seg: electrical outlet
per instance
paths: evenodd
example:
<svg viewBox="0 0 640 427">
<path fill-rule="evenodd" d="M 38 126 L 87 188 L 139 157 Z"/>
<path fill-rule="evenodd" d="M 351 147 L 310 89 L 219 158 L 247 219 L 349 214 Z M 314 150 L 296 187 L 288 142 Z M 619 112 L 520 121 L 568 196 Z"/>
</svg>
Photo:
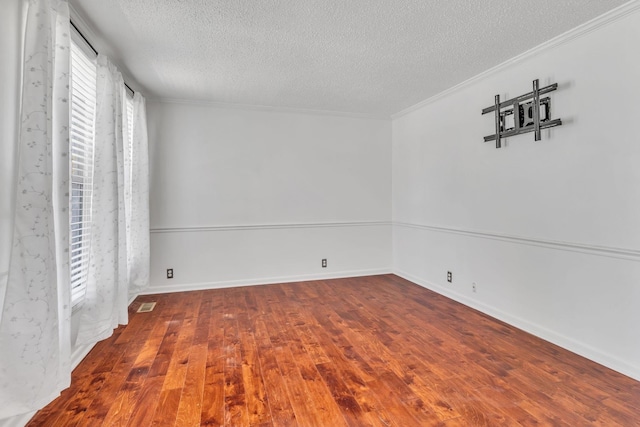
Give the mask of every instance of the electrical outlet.
<svg viewBox="0 0 640 427">
<path fill-rule="evenodd" d="M 448 271 L 447 274 L 447 282 L 452 283 L 452 272 Z"/>
<path fill-rule="evenodd" d="M 477 291 L 477 286 L 475 282 L 473 282 L 472 285 L 472 290 L 475 294 Z"/>
<path fill-rule="evenodd" d="M 174 269 L 170 268 L 166 270 L 166 273 L 167 279 L 172 279 L 173 277 L 173 270 Z"/>
<path fill-rule="evenodd" d="M 322 264 L 321 262 L 322 268 L 326 268 L 327 266 L 327 259 L 322 259 Z"/>
</svg>

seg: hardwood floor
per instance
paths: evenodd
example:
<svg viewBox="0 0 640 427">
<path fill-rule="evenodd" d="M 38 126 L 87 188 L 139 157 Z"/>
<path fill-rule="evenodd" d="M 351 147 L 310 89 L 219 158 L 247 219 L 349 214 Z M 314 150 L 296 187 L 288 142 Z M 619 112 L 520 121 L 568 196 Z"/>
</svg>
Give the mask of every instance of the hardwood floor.
<svg viewBox="0 0 640 427">
<path fill-rule="evenodd" d="M 640 383 L 393 275 L 143 296 L 130 305 L 130 325 L 118 328 L 112 337 L 98 344 L 73 373 L 72 386 L 33 418 L 28 426 L 222 426 L 344 426 L 507 426 L 520 425 L 587 426 L 640 426 Z M 152 313 L 135 313 L 141 302 L 158 301 Z"/>
</svg>

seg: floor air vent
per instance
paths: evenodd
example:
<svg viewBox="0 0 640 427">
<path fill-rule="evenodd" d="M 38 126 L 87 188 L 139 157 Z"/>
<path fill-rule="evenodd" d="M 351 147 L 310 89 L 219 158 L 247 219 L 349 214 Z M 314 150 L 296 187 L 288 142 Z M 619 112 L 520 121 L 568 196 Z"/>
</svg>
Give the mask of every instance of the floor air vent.
<svg viewBox="0 0 640 427">
<path fill-rule="evenodd" d="M 156 304 L 156 302 L 145 302 L 144 304 L 143 302 L 137 311 L 137 313 L 144 313 L 153 311 L 154 308 Z"/>
</svg>

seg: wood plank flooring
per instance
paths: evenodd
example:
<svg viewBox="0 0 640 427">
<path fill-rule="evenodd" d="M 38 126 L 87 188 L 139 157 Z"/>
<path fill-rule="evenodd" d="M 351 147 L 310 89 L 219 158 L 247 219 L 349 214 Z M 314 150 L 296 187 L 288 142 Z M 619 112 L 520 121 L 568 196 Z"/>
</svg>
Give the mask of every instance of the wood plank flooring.
<svg viewBox="0 0 640 427">
<path fill-rule="evenodd" d="M 640 426 L 640 383 L 393 275 L 357 278 L 142 296 L 131 304 L 129 325 L 117 328 L 113 336 L 97 345 L 73 373 L 72 386 L 31 420 L 29 426 L 334 426 L 536 426 Z M 141 302 L 158 301 L 154 312 L 135 314 Z"/>
</svg>

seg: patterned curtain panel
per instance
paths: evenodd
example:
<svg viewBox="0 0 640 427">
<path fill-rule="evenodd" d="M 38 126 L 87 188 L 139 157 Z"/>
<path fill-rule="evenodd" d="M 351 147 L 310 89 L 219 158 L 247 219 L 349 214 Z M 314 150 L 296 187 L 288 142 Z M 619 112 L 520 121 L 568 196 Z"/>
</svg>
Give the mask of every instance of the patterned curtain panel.
<svg viewBox="0 0 640 427">
<path fill-rule="evenodd" d="M 130 150 L 125 154 L 128 159 L 127 165 L 130 171 L 127 219 L 127 258 L 129 289 L 129 293 L 137 293 L 149 286 L 150 263 L 149 218 L 149 171 L 148 144 L 145 99 L 138 91 L 133 97 L 133 129 Z"/>
<path fill-rule="evenodd" d="M 16 142 L 18 155 L 15 208 L 10 264 L 6 289 L 1 289 L 5 296 L 0 321 L 0 420 L 39 409 L 57 396 L 70 383 L 70 337 L 69 242 L 68 192 L 69 162 L 68 152 L 70 35 L 69 28 L 69 12 L 66 0 L 29 0 L 25 34 L 21 121 L 19 137 Z"/>
<path fill-rule="evenodd" d="M 126 129 L 126 96 L 124 82 L 122 76 L 106 56 L 98 55 L 97 64 L 97 92 L 92 209 L 91 240 L 88 278 L 76 345 L 91 344 L 110 336 L 118 324 L 126 324 L 128 320 L 127 246 L 125 206 L 125 144 L 128 139 Z"/>
</svg>

